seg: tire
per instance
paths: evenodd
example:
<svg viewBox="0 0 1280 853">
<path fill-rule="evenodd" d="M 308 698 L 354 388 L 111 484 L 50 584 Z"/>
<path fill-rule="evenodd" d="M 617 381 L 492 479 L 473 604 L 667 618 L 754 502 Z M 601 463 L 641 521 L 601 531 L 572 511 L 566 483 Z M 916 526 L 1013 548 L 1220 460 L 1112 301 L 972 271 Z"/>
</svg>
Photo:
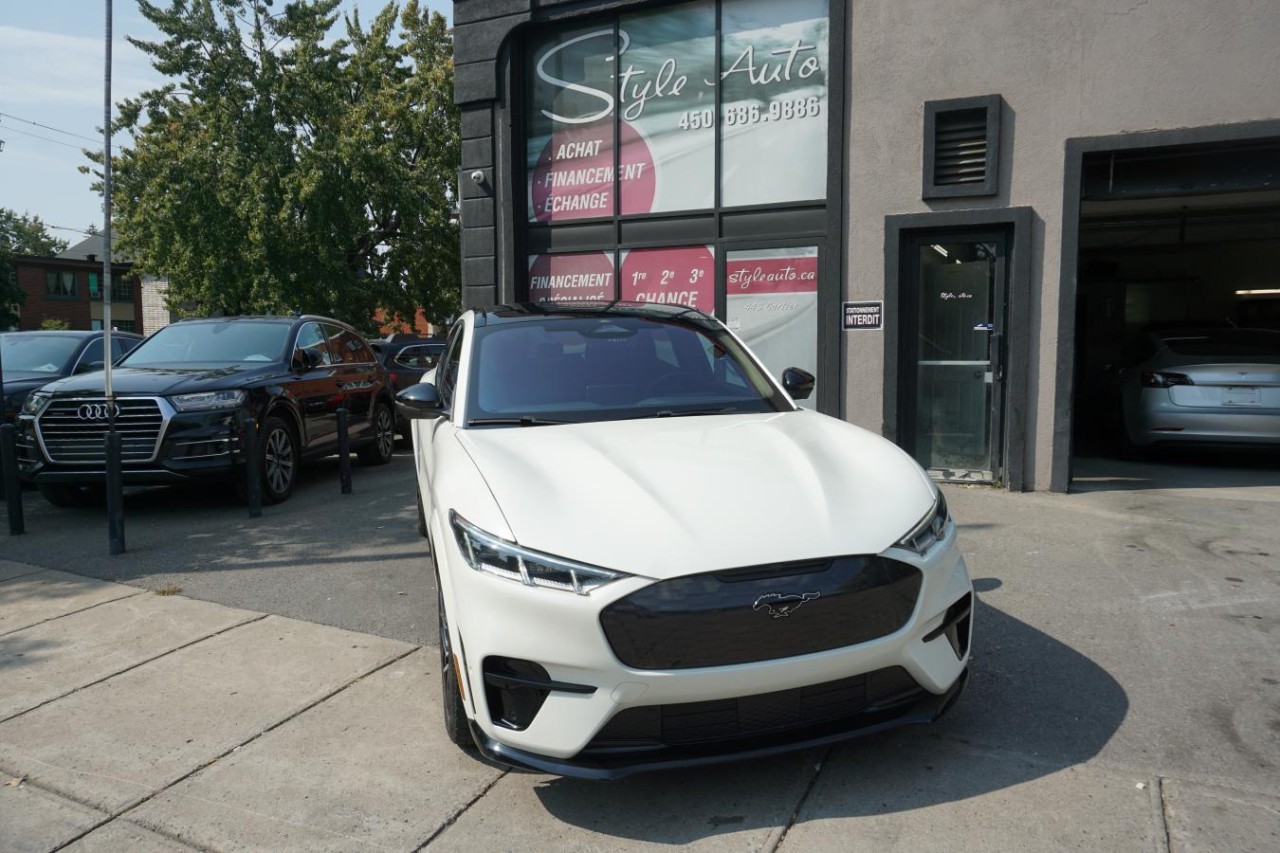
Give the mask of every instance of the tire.
<svg viewBox="0 0 1280 853">
<path fill-rule="evenodd" d="M 79 508 L 100 505 L 105 499 L 105 486 L 101 484 L 78 485 L 66 484 L 41 484 L 37 487 L 45 500 L 56 507 L 63 508 Z"/>
<path fill-rule="evenodd" d="M 257 451 L 258 455 L 258 468 L 260 473 L 262 501 L 264 505 L 276 504 L 287 500 L 294 489 L 300 457 L 296 433 L 286 421 L 277 416 L 269 416 L 262 424 L 259 430 Z M 242 500 L 248 501 L 248 490 L 243 476 L 236 485 Z"/>
<path fill-rule="evenodd" d="M 464 749 L 473 749 L 475 745 L 470 733 L 466 711 L 460 692 L 458 677 L 455 670 L 444 600 L 437 573 L 438 601 L 438 611 L 442 714 L 445 731 L 449 740 L 457 746 Z"/>
<path fill-rule="evenodd" d="M 396 438 L 396 426 L 394 414 L 386 403 L 380 402 L 375 405 L 371 419 L 374 435 L 373 439 L 357 451 L 359 461 L 366 465 L 384 465 L 392 461 Z"/>
</svg>

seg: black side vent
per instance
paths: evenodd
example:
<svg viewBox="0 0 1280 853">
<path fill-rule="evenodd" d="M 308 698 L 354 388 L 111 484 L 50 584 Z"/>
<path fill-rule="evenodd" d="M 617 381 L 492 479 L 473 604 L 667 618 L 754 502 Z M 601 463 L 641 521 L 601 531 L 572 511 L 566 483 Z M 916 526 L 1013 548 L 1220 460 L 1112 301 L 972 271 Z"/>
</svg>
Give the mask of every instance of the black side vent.
<svg viewBox="0 0 1280 853">
<path fill-rule="evenodd" d="M 930 102 L 925 103 L 925 137 L 924 141 L 923 198 L 994 195 L 998 190 L 998 162 L 1000 95 Z"/>
</svg>

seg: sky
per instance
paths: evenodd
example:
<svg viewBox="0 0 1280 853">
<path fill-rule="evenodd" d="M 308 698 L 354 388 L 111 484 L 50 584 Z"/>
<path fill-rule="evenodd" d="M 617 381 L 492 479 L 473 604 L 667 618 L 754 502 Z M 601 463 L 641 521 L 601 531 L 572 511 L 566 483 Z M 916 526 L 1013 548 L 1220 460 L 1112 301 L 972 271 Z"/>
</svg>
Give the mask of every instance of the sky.
<svg viewBox="0 0 1280 853">
<path fill-rule="evenodd" d="M 100 229 L 103 223 L 102 198 L 91 190 L 92 176 L 79 174 L 78 166 L 90 164 L 81 152 L 83 148 L 101 149 L 104 101 L 105 0 L 0 0 L 0 168 L 0 206 L 39 217 L 55 236 L 76 244 L 90 225 Z M 135 0 L 113 0 L 112 104 L 164 83 L 164 78 L 151 67 L 147 57 L 126 41 L 127 36 L 155 41 L 161 34 L 139 13 Z M 386 5 L 386 0 L 343 0 L 341 10 L 358 9 L 365 23 Z M 451 0 L 419 2 L 451 19 Z M 113 153 L 128 142 L 128 134 L 116 134 L 112 140 Z M 165 6 L 168 0 L 152 0 L 158 5 Z"/>
</svg>

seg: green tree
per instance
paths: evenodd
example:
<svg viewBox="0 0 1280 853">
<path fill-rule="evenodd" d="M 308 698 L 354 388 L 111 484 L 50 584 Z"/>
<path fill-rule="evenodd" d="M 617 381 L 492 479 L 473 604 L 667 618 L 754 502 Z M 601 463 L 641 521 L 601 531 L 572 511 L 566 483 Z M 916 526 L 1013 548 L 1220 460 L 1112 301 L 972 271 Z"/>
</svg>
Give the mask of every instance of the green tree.
<svg viewBox="0 0 1280 853">
<path fill-rule="evenodd" d="M 65 250 L 69 241 L 51 235 L 39 215 L 19 214 L 8 208 L 0 208 L 0 245 L 6 245 L 13 253 L 46 256 L 53 256 Z"/>
<path fill-rule="evenodd" d="M 18 254 L 53 256 L 67 248 L 67 241 L 52 236 L 38 216 L 19 214 L 9 208 L 0 208 L 0 330 L 5 330 L 18 326 L 21 308 L 25 302 L 25 293 L 18 284 L 13 255 Z"/>
<path fill-rule="evenodd" d="M 459 230 L 454 216 L 460 148 L 459 114 L 453 103 L 452 42 L 442 17 L 408 1 L 402 9 L 392 2 L 365 28 L 357 16 L 345 18 L 345 37 L 329 41 L 338 0 L 297 0 L 274 12 L 270 0 L 174 0 L 168 9 L 140 0 L 139 9 L 165 36 L 158 42 L 134 42 L 172 82 L 121 104 L 118 125 L 132 133 L 132 145 L 113 160 L 113 200 L 119 249 L 133 258 L 136 270 L 168 278 L 170 303 L 194 306 L 196 313 L 252 313 L 297 310 L 329 314 L 371 330 L 376 308 L 409 319 L 418 307 L 438 322 L 459 309 Z"/>
</svg>

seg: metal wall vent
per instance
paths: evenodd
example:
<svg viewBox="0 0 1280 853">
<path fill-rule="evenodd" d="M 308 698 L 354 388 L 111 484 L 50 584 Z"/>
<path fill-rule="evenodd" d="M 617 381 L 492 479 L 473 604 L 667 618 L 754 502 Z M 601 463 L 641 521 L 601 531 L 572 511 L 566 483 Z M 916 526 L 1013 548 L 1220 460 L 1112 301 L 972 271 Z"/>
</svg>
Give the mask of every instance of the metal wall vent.
<svg viewBox="0 0 1280 853">
<path fill-rule="evenodd" d="M 928 102 L 925 106 L 925 124 L 923 184 L 922 198 L 993 195 L 998 191 L 998 162 L 1000 95 Z"/>
</svg>

